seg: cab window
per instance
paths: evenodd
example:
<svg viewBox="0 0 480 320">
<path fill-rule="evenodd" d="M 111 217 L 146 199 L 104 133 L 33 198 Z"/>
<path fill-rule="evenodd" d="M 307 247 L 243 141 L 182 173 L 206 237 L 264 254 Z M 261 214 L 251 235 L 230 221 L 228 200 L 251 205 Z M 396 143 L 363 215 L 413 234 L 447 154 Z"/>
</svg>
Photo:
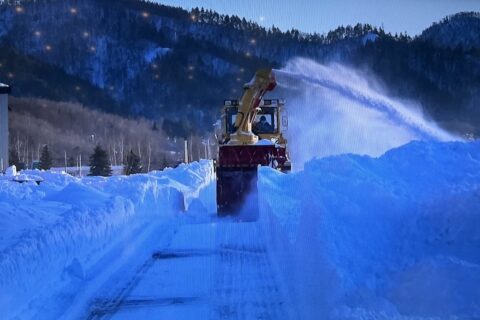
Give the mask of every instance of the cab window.
<svg viewBox="0 0 480 320">
<path fill-rule="evenodd" d="M 256 134 L 271 134 L 277 132 L 277 127 L 275 113 L 275 108 L 263 108 L 258 113 L 255 118 L 252 125 L 252 131 Z"/>
</svg>

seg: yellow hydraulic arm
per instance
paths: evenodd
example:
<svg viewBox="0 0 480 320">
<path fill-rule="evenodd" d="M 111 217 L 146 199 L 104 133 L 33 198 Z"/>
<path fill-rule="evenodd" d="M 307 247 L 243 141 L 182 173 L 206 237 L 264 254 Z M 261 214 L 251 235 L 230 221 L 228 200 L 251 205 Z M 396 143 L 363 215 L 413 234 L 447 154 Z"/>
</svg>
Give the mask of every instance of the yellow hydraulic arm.
<svg viewBox="0 0 480 320">
<path fill-rule="evenodd" d="M 252 80 L 244 86 L 244 93 L 239 103 L 239 108 L 235 123 L 235 132 L 230 135 L 230 140 L 227 144 L 236 145 L 254 144 L 258 141 L 258 137 L 252 131 L 252 124 L 259 109 L 258 108 L 261 101 L 266 92 L 274 89 L 276 85 L 275 77 L 271 69 L 262 69 L 257 71 Z"/>
</svg>

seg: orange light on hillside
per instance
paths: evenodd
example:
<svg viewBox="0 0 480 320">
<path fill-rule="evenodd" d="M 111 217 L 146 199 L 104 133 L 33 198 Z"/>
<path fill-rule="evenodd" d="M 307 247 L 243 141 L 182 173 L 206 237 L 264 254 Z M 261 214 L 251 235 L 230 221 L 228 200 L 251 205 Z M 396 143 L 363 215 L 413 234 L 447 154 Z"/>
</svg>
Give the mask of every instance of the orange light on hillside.
<svg viewBox="0 0 480 320">
<path fill-rule="evenodd" d="M 34 34 L 36 37 L 40 37 L 41 36 L 41 32 L 37 30 L 37 31 L 34 32 Z"/>
<path fill-rule="evenodd" d="M 70 7 L 70 12 L 72 15 L 76 15 L 78 12 L 77 8 L 72 7 L 71 9 Z"/>
<path fill-rule="evenodd" d="M 142 16 L 145 18 L 147 18 L 151 15 L 147 12 L 142 12 Z"/>
<path fill-rule="evenodd" d="M 17 13 L 23 13 L 24 12 L 24 8 L 20 6 L 19 6 L 15 7 L 16 14 Z"/>
<path fill-rule="evenodd" d="M 52 46 L 48 45 L 44 45 L 46 46 L 44 47 L 46 51 L 51 51 L 52 50 Z"/>
</svg>

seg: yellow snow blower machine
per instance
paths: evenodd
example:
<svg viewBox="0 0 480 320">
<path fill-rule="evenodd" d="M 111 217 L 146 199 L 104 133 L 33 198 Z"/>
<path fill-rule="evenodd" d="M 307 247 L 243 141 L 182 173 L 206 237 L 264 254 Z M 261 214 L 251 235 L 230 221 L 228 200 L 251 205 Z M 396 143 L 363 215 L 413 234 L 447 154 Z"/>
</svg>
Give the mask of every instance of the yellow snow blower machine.
<svg viewBox="0 0 480 320">
<path fill-rule="evenodd" d="M 273 71 L 269 69 L 258 70 L 250 82 L 244 85 L 244 93 L 240 100 L 225 100 L 222 110 L 222 116 L 217 129 L 217 137 L 219 146 L 216 164 L 217 192 L 217 212 L 219 216 L 233 215 L 237 214 L 242 210 L 248 210 L 250 215 L 258 215 L 257 173 L 258 166 L 268 166 L 282 172 L 288 172 L 292 169 L 287 148 L 287 142 L 282 133 L 288 125 L 288 120 L 283 112 L 285 101 L 281 99 L 263 99 L 264 95 L 276 87 L 276 83 Z"/>
</svg>

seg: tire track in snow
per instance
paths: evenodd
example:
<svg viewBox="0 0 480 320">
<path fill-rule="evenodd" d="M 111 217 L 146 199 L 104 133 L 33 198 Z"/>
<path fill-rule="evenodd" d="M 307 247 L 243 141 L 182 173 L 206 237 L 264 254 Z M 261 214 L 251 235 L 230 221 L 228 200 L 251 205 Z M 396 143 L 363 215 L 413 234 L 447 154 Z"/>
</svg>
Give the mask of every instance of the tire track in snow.
<svg viewBox="0 0 480 320">
<path fill-rule="evenodd" d="M 286 294 L 282 293 L 281 278 L 269 254 L 265 232 L 260 223 L 233 223 L 227 220 L 212 223 L 193 225 L 181 225 L 177 234 L 171 234 L 168 240 L 160 242 L 165 245 L 149 259 L 143 263 L 129 279 L 109 298 L 95 301 L 87 319 L 127 319 L 136 315 L 147 315 L 157 317 L 169 314 L 173 310 L 175 317 L 190 314 L 215 320 L 232 319 L 289 319 L 288 300 Z"/>
<path fill-rule="evenodd" d="M 216 258 L 215 271 L 216 275 L 212 299 L 214 304 L 212 319 L 285 319 L 284 305 L 285 299 L 278 285 L 279 280 L 274 273 L 268 254 L 264 235 L 262 229 L 258 223 L 234 223 L 230 224 L 219 225 L 217 231 L 216 246 L 219 253 Z"/>
<path fill-rule="evenodd" d="M 111 298 L 94 300 L 87 318 L 89 320 L 106 319 L 110 319 L 120 308 L 128 303 L 126 299 L 131 292 L 138 284 L 155 262 L 156 258 L 153 256 L 143 263 L 125 285 L 119 288 Z M 176 233 L 176 229 L 172 232 L 165 232 L 165 238 L 158 242 L 162 243 L 167 243 L 167 248 L 173 239 Z"/>
</svg>

